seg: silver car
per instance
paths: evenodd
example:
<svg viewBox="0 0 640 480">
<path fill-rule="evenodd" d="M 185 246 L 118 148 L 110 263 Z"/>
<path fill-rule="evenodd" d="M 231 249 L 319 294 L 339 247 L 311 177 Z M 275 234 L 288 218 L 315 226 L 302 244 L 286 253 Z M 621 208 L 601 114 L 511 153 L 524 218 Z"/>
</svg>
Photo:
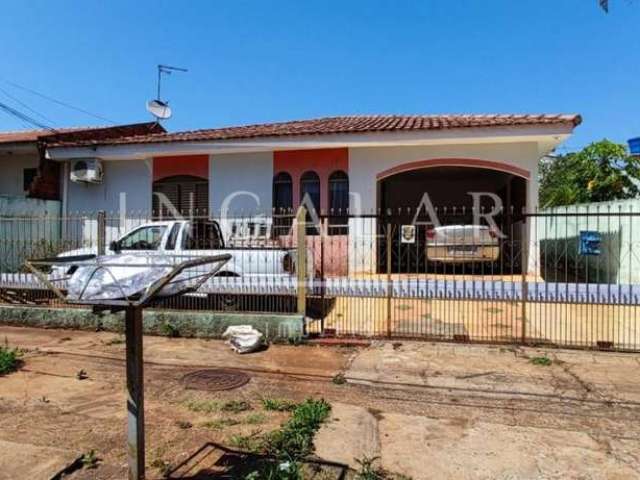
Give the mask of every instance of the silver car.
<svg viewBox="0 0 640 480">
<path fill-rule="evenodd" d="M 428 229 L 426 233 L 426 256 L 428 261 L 452 264 L 462 263 L 493 262 L 499 258 L 500 250 L 499 240 L 497 232 L 484 225 L 449 225 Z"/>
</svg>

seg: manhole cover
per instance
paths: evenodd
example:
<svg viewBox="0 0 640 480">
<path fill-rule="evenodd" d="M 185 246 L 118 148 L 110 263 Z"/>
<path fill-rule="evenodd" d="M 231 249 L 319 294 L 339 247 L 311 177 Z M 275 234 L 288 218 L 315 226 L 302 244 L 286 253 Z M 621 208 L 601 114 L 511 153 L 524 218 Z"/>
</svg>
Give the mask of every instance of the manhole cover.
<svg viewBox="0 0 640 480">
<path fill-rule="evenodd" d="M 185 388 L 190 389 L 212 391 L 220 391 L 238 388 L 244 385 L 250 381 L 250 376 L 243 372 L 219 369 L 209 369 L 192 372 L 187 374 L 183 377 L 183 381 Z"/>
</svg>

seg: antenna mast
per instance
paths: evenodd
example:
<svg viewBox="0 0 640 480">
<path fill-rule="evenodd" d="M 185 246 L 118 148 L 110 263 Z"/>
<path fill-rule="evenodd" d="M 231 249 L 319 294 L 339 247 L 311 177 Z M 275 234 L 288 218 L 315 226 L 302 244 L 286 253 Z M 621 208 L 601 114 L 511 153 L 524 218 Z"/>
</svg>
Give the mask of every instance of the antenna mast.
<svg viewBox="0 0 640 480">
<path fill-rule="evenodd" d="M 162 74 L 171 75 L 173 71 L 182 72 L 188 72 L 188 70 L 184 68 L 165 65 L 159 64 L 157 67 L 158 71 L 157 84 L 157 100 L 161 102 L 161 84 Z"/>
</svg>

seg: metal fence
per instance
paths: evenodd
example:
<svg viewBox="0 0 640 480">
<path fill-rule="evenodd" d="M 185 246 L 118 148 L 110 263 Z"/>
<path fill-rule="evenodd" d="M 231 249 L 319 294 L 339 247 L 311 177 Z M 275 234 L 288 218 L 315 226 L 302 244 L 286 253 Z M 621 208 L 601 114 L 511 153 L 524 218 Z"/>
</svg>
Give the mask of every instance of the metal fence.
<svg viewBox="0 0 640 480">
<path fill-rule="evenodd" d="M 113 247 L 121 253 L 167 252 L 198 256 L 204 251 L 223 249 L 233 254 L 232 267 L 210 281 L 197 293 L 166 301 L 157 308 L 223 311 L 304 312 L 306 333 L 313 335 L 408 338 L 451 341 L 558 345 L 563 347 L 640 350 L 640 329 L 638 321 L 640 298 L 640 211 L 630 204 L 607 204 L 528 212 L 509 208 L 488 212 L 462 207 L 434 207 L 430 212 L 407 209 L 354 215 L 349 212 L 312 213 L 296 217 L 295 212 L 241 213 L 213 219 L 191 212 L 178 227 L 150 214 L 108 214 L 100 212 L 55 218 L 0 218 L 0 302 L 30 305 L 60 305 L 42 285 L 22 267 L 24 259 L 70 253 L 110 253 Z M 150 229 L 135 236 L 137 229 L 151 222 Z"/>
</svg>

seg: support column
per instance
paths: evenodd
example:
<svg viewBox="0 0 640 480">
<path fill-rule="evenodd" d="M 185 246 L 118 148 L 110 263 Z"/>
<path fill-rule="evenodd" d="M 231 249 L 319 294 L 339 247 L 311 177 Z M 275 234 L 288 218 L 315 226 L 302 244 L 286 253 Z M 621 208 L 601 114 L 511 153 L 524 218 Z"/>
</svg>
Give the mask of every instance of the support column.
<svg viewBox="0 0 640 480">
<path fill-rule="evenodd" d="M 127 436 L 127 451 L 129 470 L 129 480 L 143 480 L 145 476 L 145 444 L 144 421 L 144 394 L 143 359 L 142 308 L 127 307 L 125 319 L 126 351 L 127 410 L 128 427 Z"/>
</svg>

